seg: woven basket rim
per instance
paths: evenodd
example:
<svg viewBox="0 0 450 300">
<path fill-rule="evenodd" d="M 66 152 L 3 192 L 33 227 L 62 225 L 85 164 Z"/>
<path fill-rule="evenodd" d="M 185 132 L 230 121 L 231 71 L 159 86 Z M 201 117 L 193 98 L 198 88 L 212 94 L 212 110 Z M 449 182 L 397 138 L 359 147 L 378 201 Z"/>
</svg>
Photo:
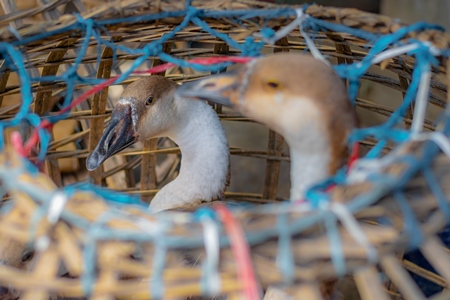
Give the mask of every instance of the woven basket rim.
<svg viewBox="0 0 450 300">
<path fill-rule="evenodd" d="M 13 33 L 6 24 L 12 21 L 21 19 L 44 11 L 48 7 L 32 9 L 22 12 L 11 13 L 0 18 L 0 25 L 4 24 L 0 31 L 0 36 L 4 41 L 21 45 L 21 40 L 25 40 L 39 33 L 46 32 L 50 35 L 59 34 L 76 34 L 77 29 L 66 29 L 76 23 L 78 18 L 83 19 L 90 18 L 94 20 L 119 18 L 123 19 L 134 16 L 135 12 L 139 10 L 141 15 L 161 12 L 162 8 L 153 6 L 146 1 L 140 0 L 130 0 L 108 3 L 82 13 L 79 17 L 72 15 L 63 15 L 58 20 L 46 21 L 32 25 L 24 25 Z M 305 12 L 315 18 L 337 24 L 341 24 L 353 28 L 360 29 L 377 34 L 387 34 L 395 32 L 408 25 L 397 19 L 352 8 L 339 8 L 314 4 L 308 6 Z M 295 15 L 295 8 L 300 8 L 300 6 L 281 5 L 249 0 L 232 1 L 238 4 L 247 5 L 249 9 L 255 8 L 261 11 L 273 10 L 284 11 L 283 15 L 278 18 L 279 25 L 285 25 L 290 22 Z M 433 29 L 428 29 L 418 33 L 412 33 L 406 37 L 430 42 L 439 49 L 450 49 L 450 35 L 443 30 Z M 214 12 L 223 11 L 222 6 L 214 7 L 210 1 L 194 0 L 191 5 L 201 11 Z M 185 11 L 169 6 L 180 2 L 176 0 L 157 1 L 171 8 L 170 12 Z M 172 18 L 164 18 L 157 21 L 159 25 L 173 26 L 176 21 Z M 155 21 L 140 21 L 141 26 Z M 209 19 L 210 23 L 220 22 L 221 17 L 217 20 Z M 241 10 L 230 10 L 229 14 L 237 13 Z M 125 10 L 131 6 L 134 10 Z M 216 1 L 221 3 L 224 1 Z"/>
</svg>

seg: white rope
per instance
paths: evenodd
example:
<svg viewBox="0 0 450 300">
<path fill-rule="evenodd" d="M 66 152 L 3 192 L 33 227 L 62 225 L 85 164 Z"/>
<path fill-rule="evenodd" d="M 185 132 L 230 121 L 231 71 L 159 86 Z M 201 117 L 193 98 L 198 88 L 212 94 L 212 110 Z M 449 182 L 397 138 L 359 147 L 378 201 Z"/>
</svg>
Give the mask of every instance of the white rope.
<svg viewBox="0 0 450 300">
<path fill-rule="evenodd" d="M 274 33 L 272 37 L 268 38 L 263 36 L 259 33 L 255 33 L 254 36 L 262 39 L 265 43 L 273 45 L 277 41 L 284 37 L 294 30 L 298 26 L 301 34 L 305 40 L 306 44 L 308 47 L 313 57 L 323 62 L 329 66 L 332 66 L 329 62 L 322 54 L 317 48 L 311 38 L 304 32 L 303 27 L 303 22 L 310 16 L 304 12 L 301 8 L 296 10 L 297 15 L 296 19 L 286 26 Z"/>
<path fill-rule="evenodd" d="M 306 43 L 313 57 L 321 61 L 330 67 L 331 67 L 331 65 L 329 61 L 322 54 L 315 45 L 311 38 L 304 32 L 303 27 L 303 21 L 307 18 L 310 16 L 306 14 L 305 15 L 302 9 L 298 9 L 296 10 L 297 16 L 297 18 L 303 20 L 299 24 L 299 29 L 301 34 L 305 40 Z"/>
<path fill-rule="evenodd" d="M 37 252 L 41 252 L 46 250 L 50 245 L 50 238 L 46 235 L 39 237 L 36 241 L 34 247 Z"/>
<path fill-rule="evenodd" d="M 377 64 L 385 60 L 396 57 L 400 55 L 405 54 L 418 48 L 420 44 L 416 42 L 414 43 L 413 43 L 394 48 L 386 50 L 378 54 L 372 59 L 371 64 Z M 425 45 L 434 56 L 439 56 L 441 53 L 441 51 L 428 42 L 422 42 L 422 45 Z M 358 62 L 359 66 L 363 63 L 359 62 Z"/>
<path fill-rule="evenodd" d="M 48 222 L 51 224 L 55 224 L 59 219 L 68 200 L 68 199 L 67 195 L 61 192 L 55 192 L 53 196 L 50 200 L 48 212 L 47 217 Z"/>
<path fill-rule="evenodd" d="M 277 41 L 286 36 L 291 32 L 298 26 L 301 25 L 308 15 L 304 13 L 302 9 L 297 9 L 296 12 L 297 15 L 296 19 L 286 26 L 274 33 L 273 37 L 270 38 L 262 36 L 260 33 L 254 33 L 254 36 L 259 38 L 266 43 L 269 44 L 273 45 Z"/>
<path fill-rule="evenodd" d="M 423 130 L 423 126 L 425 119 L 426 110 L 428 102 L 428 97 L 430 85 L 431 76 L 430 69 L 430 64 L 428 64 L 425 71 L 420 75 L 420 81 L 416 97 L 413 119 L 411 127 L 411 132 L 412 138 L 417 135 Z"/>
<path fill-rule="evenodd" d="M 378 259 L 378 254 L 376 248 L 368 241 L 367 237 L 362 229 L 352 214 L 348 210 L 346 206 L 340 203 L 331 202 L 328 207 L 338 218 L 349 233 L 353 238 L 355 242 L 359 244 L 365 249 L 369 263 L 375 263 Z"/>
<path fill-rule="evenodd" d="M 352 184 L 361 183 L 367 181 L 369 176 L 373 174 L 379 174 L 384 168 L 392 163 L 396 157 L 393 153 L 391 153 L 381 158 L 370 158 L 372 159 L 364 158 L 357 159 L 354 164 L 347 174 L 346 181 L 347 184 Z"/>
<path fill-rule="evenodd" d="M 405 54 L 409 52 L 418 48 L 420 46 L 416 43 L 412 44 L 409 44 L 395 48 L 386 50 L 378 54 L 372 59 L 371 64 L 376 64 L 391 58 L 396 57 L 402 54 Z M 360 61 L 359 64 L 361 63 Z"/>
<path fill-rule="evenodd" d="M 67 195 L 59 191 L 54 193 L 49 202 L 49 206 L 47 216 L 47 221 L 52 225 L 56 224 L 60 218 L 68 199 Z M 36 239 L 35 244 L 35 248 L 38 252 L 46 250 L 50 245 L 51 240 L 48 235 L 44 235 Z"/>
<path fill-rule="evenodd" d="M 422 141 L 431 140 L 436 143 L 446 156 L 450 158 L 450 139 L 441 132 L 428 132 L 426 133 L 421 133 L 413 137 L 414 142 L 415 141 Z"/>
<path fill-rule="evenodd" d="M 219 294 L 221 290 L 221 281 L 220 277 L 218 273 L 219 259 L 220 250 L 219 239 L 219 230 L 218 225 L 214 221 L 209 218 L 205 218 L 202 222 L 204 229 L 204 236 L 206 256 L 206 266 L 212 268 L 207 274 L 212 277 L 207 280 L 209 284 L 208 289 L 213 295 Z"/>
<path fill-rule="evenodd" d="M 155 237 L 156 236 L 163 236 L 164 230 L 162 229 L 166 227 L 160 223 L 164 223 L 162 221 L 158 222 L 153 222 L 147 219 L 141 217 L 136 219 L 136 215 L 132 218 L 134 219 L 130 218 L 137 227 L 151 236 Z"/>
</svg>

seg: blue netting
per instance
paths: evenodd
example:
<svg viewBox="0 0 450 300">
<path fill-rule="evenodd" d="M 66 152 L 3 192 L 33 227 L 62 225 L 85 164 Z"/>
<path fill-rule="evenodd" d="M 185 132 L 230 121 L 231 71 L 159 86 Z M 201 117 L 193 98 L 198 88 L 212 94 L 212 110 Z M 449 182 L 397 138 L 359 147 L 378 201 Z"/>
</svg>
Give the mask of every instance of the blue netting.
<svg viewBox="0 0 450 300">
<path fill-rule="evenodd" d="M 12 120 L 0 122 L 2 129 L 17 126 L 20 122 L 27 121 L 34 127 L 38 127 L 42 120 L 46 119 L 53 123 L 66 118 L 68 112 L 57 116 L 41 118 L 30 111 L 30 105 L 33 100 L 31 88 L 31 82 L 57 82 L 61 81 L 67 83 L 67 91 L 61 111 L 72 102 L 74 86 L 81 84 L 97 84 L 103 80 L 79 75 L 77 71 L 90 43 L 94 38 L 98 45 L 97 66 L 100 60 L 102 47 L 108 47 L 112 49 L 115 57 L 118 51 L 139 56 L 133 63 L 114 83 L 120 83 L 146 61 L 151 56 L 156 56 L 163 61 L 205 72 L 218 72 L 232 63 L 222 63 L 211 65 L 200 65 L 183 60 L 162 52 L 162 46 L 184 28 L 192 23 L 200 27 L 205 31 L 221 39 L 231 46 L 241 52 L 243 56 L 259 56 L 262 48 L 266 43 L 248 36 L 244 44 L 239 44 L 227 35 L 211 28 L 202 18 L 218 18 L 225 17 L 238 20 L 249 19 L 256 16 L 270 19 L 296 15 L 297 11 L 289 8 L 242 11 L 206 11 L 190 7 L 183 11 L 179 11 L 102 21 L 101 20 L 83 19 L 79 15 L 75 23 L 57 30 L 23 38 L 18 37 L 16 41 L 9 43 L 0 43 L 0 54 L 6 61 L 6 67 L 18 72 L 21 82 L 21 93 L 23 101 L 19 111 Z M 379 141 L 368 157 L 378 157 L 387 141 L 403 142 L 409 138 L 409 132 L 395 128 L 402 120 L 406 109 L 414 102 L 420 80 L 420 75 L 432 66 L 437 64 L 435 49 L 431 45 L 415 40 L 401 40 L 410 33 L 430 29 L 442 30 L 440 26 L 423 23 L 419 23 L 403 28 L 392 34 L 386 35 L 379 35 L 309 17 L 302 21 L 303 28 L 318 31 L 338 31 L 348 33 L 360 38 L 366 39 L 371 48 L 366 57 L 360 62 L 348 65 L 334 66 L 340 76 L 349 80 L 350 84 L 349 92 L 351 101 L 355 101 L 360 79 L 374 62 L 375 57 L 390 47 L 397 47 L 409 44 L 418 45 L 406 54 L 416 57 L 416 63 L 410 86 L 407 91 L 404 102 L 392 115 L 387 122 L 380 126 L 356 130 L 352 136 L 350 141 L 360 141 L 369 136 L 376 137 Z M 72 30 L 78 30 L 83 33 L 83 43 L 73 64 L 63 74 L 56 76 L 31 77 L 26 70 L 23 56 L 18 47 Z M 163 18 L 184 16 L 183 21 L 168 34 L 164 34 L 159 40 L 151 42 L 139 49 L 129 48 L 123 45 L 114 43 L 111 39 L 103 38 L 102 34 L 109 34 L 104 26 L 109 25 L 157 20 Z M 39 133 L 41 144 L 39 159 L 44 159 L 47 148 L 50 141 L 48 133 L 45 129 L 40 129 Z M 274 33 L 271 28 L 261 28 L 260 34 L 264 40 L 272 38 Z M 448 56 L 450 50 L 440 50 L 439 55 Z M 0 148 L 4 143 L 4 137 L 0 136 Z"/>
<path fill-rule="evenodd" d="M 209 18 L 228 18 L 238 23 L 256 17 L 263 18 L 267 25 L 270 19 L 297 16 L 303 31 L 310 32 L 325 31 L 344 32 L 367 41 L 368 53 L 361 61 L 346 65 L 333 66 L 338 74 L 349 81 L 350 100 L 355 103 L 361 77 L 365 74 L 370 66 L 384 59 L 404 54 L 414 57 L 415 63 L 411 81 L 402 104 L 383 125 L 355 130 L 350 139 L 349 144 L 373 136 L 378 142 L 367 155 L 366 159 L 380 158 L 383 148 L 389 143 L 400 144 L 420 136 L 420 132 L 403 129 L 399 126 L 408 107 L 416 101 L 427 101 L 428 91 L 423 83 L 429 85 L 430 69 L 438 64 L 436 56 L 449 57 L 449 49 L 438 50 L 428 43 L 406 38 L 411 32 L 419 32 L 429 29 L 442 30 L 439 26 L 422 23 L 413 24 L 388 35 L 377 34 L 309 17 L 299 16 L 299 10 L 287 8 L 229 11 L 206 11 L 189 6 L 187 1 L 186 10 L 105 20 L 84 19 L 79 15 L 74 23 L 56 30 L 22 38 L 11 28 L 18 39 L 10 43 L 0 42 L 0 55 L 5 61 L 5 66 L 20 75 L 22 103 L 18 112 L 12 119 L 0 122 L 0 148 L 4 147 L 4 129 L 17 126 L 26 121 L 39 132 L 40 145 L 39 160 L 44 160 L 50 141 L 50 133 L 40 126 L 44 120 L 54 123 L 67 117 L 68 112 L 57 116 L 40 117 L 29 110 L 33 100 L 31 84 L 38 82 L 65 82 L 68 87 L 61 110 L 71 105 L 74 87 L 81 84 L 96 85 L 104 80 L 78 74 L 78 69 L 92 41 L 98 44 L 97 67 L 100 61 L 102 48 L 107 47 L 112 49 L 114 62 L 118 52 L 138 55 L 131 66 L 114 81 L 119 84 L 153 55 L 162 61 L 204 72 L 218 72 L 232 64 L 227 62 L 210 65 L 195 64 L 163 52 L 163 44 L 169 41 L 186 26 L 194 24 L 206 32 L 222 40 L 245 56 L 255 57 L 261 55 L 262 47 L 280 36 L 272 28 L 262 27 L 258 37 L 247 37 L 244 43 L 238 43 L 229 36 L 214 29 L 204 19 Z M 92 225 L 66 211 L 62 211 L 61 218 L 88 233 L 88 240 L 84 252 L 85 266 L 82 278 L 86 292 L 90 294 L 94 280 L 94 265 L 88 262 L 95 259 L 95 241 L 109 239 L 153 242 L 156 246 L 153 275 L 150 287 L 154 295 L 163 294 L 161 276 L 166 249 L 181 247 L 190 248 L 202 246 L 205 241 L 200 237 L 184 238 L 166 236 L 161 238 L 171 221 L 160 215 L 161 229 L 155 233 L 114 230 L 101 226 L 113 217 L 121 214 L 119 207 L 112 209 Z M 449 216 L 450 207 L 432 177 L 429 166 L 440 149 L 435 142 L 428 141 L 419 159 L 406 156 L 394 159 L 402 159 L 410 166 L 401 176 L 393 177 L 381 176 L 375 172 L 367 172 L 365 180 L 373 182 L 373 188 L 365 194 L 359 196 L 347 205 L 348 212 L 354 213 L 374 203 L 389 191 L 395 190 L 395 196 L 405 215 L 405 228 L 411 232 L 411 247 L 415 247 L 422 242 L 422 236 L 417 232 L 418 223 L 404 199 L 402 188 L 417 172 L 424 172 L 433 192 L 437 195 L 441 210 Z M 274 237 L 280 237 L 278 262 L 287 282 L 293 279 L 293 266 L 290 245 L 291 236 L 325 220 L 332 251 L 331 258 L 338 273 L 342 274 L 346 272 L 341 243 L 337 230 L 338 217 L 331 210 L 320 210 L 301 219 L 287 221 L 283 213 L 279 213 L 277 227 L 247 233 L 247 240 L 252 245 Z M 32 77 L 27 71 L 27 62 L 19 47 L 59 34 L 71 32 L 75 30 L 83 34 L 82 44 L 72 65 L 60 75 L 54 76 Z M 107 30 L 107 26 L 122 24 L 152 21 L 171 17 L 184 18 L 170 33 L 137 49 L 113 42 Z M 59 191 L 70 197 L 75 191 L 88 190 L 114 203 L 142 206 L 140 199 L 90 185 L 77 184 L 63 188 Z M 25 190 L 43 206 L 36 214 L 36 221 L 44 216 L 53 196 L 31 189 L 24 183 L 16 181 L 10 170 L 2 170 L 2 177 L 10 180 L 4 184 L 10 188 Z M 307 194 L 308 200 L 317 208 L 329 198 L 326 189 L 329 185 L 345 183 L 348 178 L 343 170 L 335 176 L 309 190 Z M 260 208 L 261 213 L 273 213 L 289 209 L 289 203 L 281 203 L 275 208 L 271 205 Z M 450 133 L 450 112 L 445 113 L 440 131 L 444 136 Z M 25 170 L 15 170 L 14 172 L 36 172 L 35 166 L 27 164 Z M 229 245 L 228 237 L 219 236 L 221 246 Z M 214 267 L 205 265 L 204 272 L 213 273 Z M 189 222 L 201 222 L 197 215 L 193 215 Z M 204 286 L 208 287 L 207 281 L 211 276 L 204 276 Z M 418 127 L 424 121 L 416 120 Z M 421 93 L 425 94 L 423 98 L 418 97 Z"/>
<path fill-rule="evenodd" d="M 10 43 L 0 43 L 0 54 L 6 61 L 6 67 L 18 72 L 21 80 L 21 92 L 23 101 L 19 111 L 12 120 L 1 122 L 2 128 L 17 126 L 20 122 L 27 120 L 33 127 L 38 127 L 42 119 L 31 112 L 29 107 L 32 102 L 31 82 L 56 82 L 61 81 L 67 83 L 67 91 L 62 109 L 70 104 L 73 98 L 73 89 L 76 84 L 98 84 L 100 80 L 96 78 L 80 76 L 77 71 L 92 39 L 96 41 L 98 46 L 97 67 L 101 56 L 102 46 L 111 48 L 115 56 L 118 51 L 139 56 L 133 63 L 115 82 L 120 83 L 146 61 L 151 56 L 156 56 L 163 61 L 205 72 L 217 72 L 227 67 L 231 63 L 223 63 L 211 65 L 204 65 L 194 64 L 162 52 L 162 46 L 188 25 L 192 23 L 200 27 L 205 31 L 221 39 L 231 46 L 241 52 L 243 56 L 258 56 L 265 43 L 248 36 L 245 43 L 239 44 L 227 35 L 211 28 L 202 18 L 217 18 L 226 17 L 239 20 L 248 19 L 255 16 L 264 17 L 269 20 L 273 18 L 288 17 L 296 14 L 295 10 L 289 8 L 266 10 L 242 11 L 204 11 L 189 6 L 185 11 L 167 12 L 156 14 L 105 21 L 77 18 L 77 22 L 61 29 L 24 38 L 18 37 L 18 40 Z M 381 126 L 356 130 L 350 140 L 359 141 L 369 136 L 375 137 L 381 141 L 368 156 L 375 157 L 379 155 L 383 146 L 388 139 L 398 143 L 406 140 L 409 136 L 408 132 L 393 128 L 401 122 L 406 109 L 414 101 L 420 79 L 420 74 L 437 63 L 435 56 L 430 46 L 422 42 L 412 40 L 400 42 L 408 33 L 430 29 L 442 29 L 438 26 L 424 23 L 419 23 L 403 28 L 392 34 L 386 35 L 378 35 L 371 33 L 337 24 L 333 24 L 309 17 L 302 21 L 302 25 L 304 29 L 310 28 L 316 31 L 339 31 L 352 34 L 357 37 L 367 39 L 372 46 L 368 54 L 361 62 L 348 65 L 342 65 L 334 67 L 340 76 L 349 80 L 350 84 L 349 92 L 351 101 L 355 101 L 360 79 L 372 64 L 375 57 L 390 47 L 408 44 L 414 44 L 418 46 L 408 54 L 416 57 L 416 64 L 411 83 L 402 105 L 390 118 L 386 123 Z M 72 30 L 78 30 L 84 33 L 83 43 L 75 61 L 62 75 L 32 78 L 25 69 L 24 58 L 18 47 L 23 45 Z M 164 34 L 159 40 L 147 44 L 143 47 L 138 49 L 129 48 L 123 45 L 114 43 L 109 39 L 102 38 L 102 34 L 108 34 L 105 25 L 157 20 L 163 18 L 184 16 L 183 21 L 168 34 Z M 49 141 L 49 137 L 45 129 L 40 129 L 41 148 L 39 158 L 43 160 Z M 273 30 L 269 28 L 262 28 L 260 32 L 262 37 L 269 39 L 273 36 Z M 46 117 L 52 123 L 67 117 L 67 113 L 58 116 Z M 440 55 L 448 55 L 448 50 L 441 51 Z M 0 147 L 3 147 L 3 137 L 0 137 Z"/>
</svg>

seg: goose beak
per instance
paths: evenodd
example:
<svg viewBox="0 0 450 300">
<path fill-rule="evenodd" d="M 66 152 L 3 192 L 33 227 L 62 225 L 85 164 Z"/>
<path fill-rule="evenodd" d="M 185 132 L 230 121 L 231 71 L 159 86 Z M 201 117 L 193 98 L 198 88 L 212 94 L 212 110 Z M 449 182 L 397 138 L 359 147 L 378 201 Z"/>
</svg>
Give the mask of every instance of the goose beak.
<svg viewBox="0 0 450 300">
<path fill-rule="evenodd" d="M 185 83 L 177 88 L 176 95 L 180 97 L 199 99 L 208 101 L 226 106 L 232 107 L 237 104 L 239 96 L 239 92 L 243 77 L 245 73 L 243 70 L 235 70 L 214 75 L 195 81 Z"/>
<path fill-rule="evenodd" d="M 117 104 L 113 111 L 111 119 L 99 142 L 93 151 L 88 157 L 86 162 L 86 166 L 89 171 L 93 171 L 97 168 L 108 158 L 137 142 L 138 136 L 133 125 L 132 110 L 130 104 Z"/>
</svg>

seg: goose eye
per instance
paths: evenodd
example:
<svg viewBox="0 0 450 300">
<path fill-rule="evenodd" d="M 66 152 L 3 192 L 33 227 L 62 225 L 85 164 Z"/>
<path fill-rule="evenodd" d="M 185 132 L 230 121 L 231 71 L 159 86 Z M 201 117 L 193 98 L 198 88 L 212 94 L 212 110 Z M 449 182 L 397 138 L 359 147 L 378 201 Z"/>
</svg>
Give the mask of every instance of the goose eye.
<svg viewBox="0 0 450 300">
<path fill-rule="evenodd" d="M 280 87 L 280 86 L 279 82 L 273 79 L 271 79 L 267 81 L 267 86 L 268 86 L 275 89 Z"/>
<path fill-rule="evenodd" d="M 148 99 L 147 97 L 146 104 L 146 106 L 148 106 L 152 104 L 153 102 L 153 98 L 151 95 Z"/>
<path fill-rule="evenodd" d="M 35 251 L 30 250 L 26 250 L 23 254 L 21 259 L 23 263 L 24 262 L 25 262 L 33 258 L 34 252 Z"/>
</svg>

